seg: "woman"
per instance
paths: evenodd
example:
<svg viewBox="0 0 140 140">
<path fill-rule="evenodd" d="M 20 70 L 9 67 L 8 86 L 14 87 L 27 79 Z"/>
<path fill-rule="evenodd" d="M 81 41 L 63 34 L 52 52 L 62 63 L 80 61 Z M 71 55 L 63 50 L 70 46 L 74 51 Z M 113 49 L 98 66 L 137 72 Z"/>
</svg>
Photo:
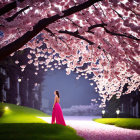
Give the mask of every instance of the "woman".
<svg viewBox="0 0 140 140">
<path fill-rule="evenodd" d="M 60 92 L 56 91 L 54 92 L 55 96 L 53 107 L 52 116 L 52 122 L 50 123 L 54 124 L 55 122 L 56 119 L 56 124 L 60 124 L 66 126 L 63 116 L 63 114 L 61 108 L 59 104 L 60 98 L 59 93 Z"/>
</svg>

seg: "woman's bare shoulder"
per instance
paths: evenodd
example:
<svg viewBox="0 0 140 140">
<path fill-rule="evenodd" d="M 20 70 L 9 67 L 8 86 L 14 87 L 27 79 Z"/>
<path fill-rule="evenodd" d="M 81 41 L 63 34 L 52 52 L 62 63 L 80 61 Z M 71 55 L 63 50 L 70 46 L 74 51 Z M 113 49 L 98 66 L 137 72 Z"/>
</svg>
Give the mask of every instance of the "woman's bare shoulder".
<svg viewBox="0 0 140 140">
<path fill-rule="evenodd" d="M 58 98 L 57 94 L 56 96 L 55 94 L 55 98 Z"/>
</svg>

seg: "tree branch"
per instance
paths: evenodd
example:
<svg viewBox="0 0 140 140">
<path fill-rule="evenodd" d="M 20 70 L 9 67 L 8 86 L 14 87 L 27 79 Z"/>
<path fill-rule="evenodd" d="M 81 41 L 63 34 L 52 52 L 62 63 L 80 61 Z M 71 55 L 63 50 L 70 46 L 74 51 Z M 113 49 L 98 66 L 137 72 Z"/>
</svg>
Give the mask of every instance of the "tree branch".
<svg viewBox="0 0 140 140">
<path fill-rule="evenodd" d="M 70 21 L 70 23 L 71 21 L 73 25 L 77 27 L 82 28 L 70 19 L 67 17 L 65 18 Z"/>
<path fill-rule="evenodd" d="M 14 20 L 18 15 L 29 8 L 30 8 L 30 6 L 26 6 L 26 7 L 22 9 L 13 15 L 13 16 L 6 18 L 7 21 L 10 22 Z"/>
<path fill-rule="evenodd" d="M 100 5 L 99 5 L 102 12 L 105 18 L 106 17 L 107 18 L 104 12 L 104 11 Z"/>
<path fill-rule="evenodd" d="M 1 8 L 0 9 L 0 16 L 5 15 L 3 14 L 7 13 L 13 9 L 15 9 L 17 6 L 17 4 L 15 0 L 14 2 L 12 2 L 8 4 Z M 18 0 L 20 3 L 24 1 L 25 0 Z"/>
<path fill-rule="evenodd" d="M 93 25 L 88 28 L 88 31 L 92 30 L 94 28 L 101 27 L 105 28 L 103 27 L 108 25 L 104 23 L 102 24 L 97 24 Z"/>
<path fill-rule="evenodd" d="M 131 35 L 122 34 L 109 31 L 108 29 L 104 27 L 105 31 L 110 34 L 113 35 L 117 36 L 121 36 L 132 39 L 139 41 L 140 39 L 137 38 Z"/>
<path fill-rule="evenodd" d="M 51 34 L 51 36 L 55 36 L 55 35 L 50 29 L 46 28 L 43 29 Z"/>
<path fill-rule="evenodd" d="M 124 7 L 131 11 L 131 12 L 137 16 L 140 16 L 140 14 L 138 13 L 137 13 L 122 3 L 121 3 Z"/>
<path fill-rule="evenodd" d="M 80 39 L 84 40 L 91 45 L 96 44 L 91 41 L 87 39 L 82 36 L 79 35 L 78 30 L 77 32 L 63 31 L 59 31 L 59 33 L 61 33 L 68 34 Z M 104 53 L 108 60 L 109 62 L 108 56 L 107 58 L 106 51 L 103 49 L 102 49 Z M 94 26 L 92 26 L 92 28 L 95 27 L 94 28 L 99 26 L 96 26 L 98 25 Z M 98 45 L 98 49 L 101 49 L 100 45 L 99 47 Z M 50 30 L 49 32 L 52 34 L 52 32 Z"/>
<path fill-rule="evenodd" d="M 124 20 L 122 15 L 117 12 L 116 10 L 111 7 L 112 10 L 123 20 Z"/>
<path fill-rule="evenodd" d="M 89 7 L 95 3 L 100 2 L 98 1 L 103 1 L 101 0 L 89 0 L 77 6 L 75 6 L 63 11 L 64 15 L 63 16 L 59 16 L 58 14 L 53 16 L 49 18 L 45 18 L 41 20 L 34 26 L 32 31 L 29 31 L 24 34 L 24 35 L 13 42 L 5 46 L 1 49 L 0 50 L 0 60 L 4 59 L 7 56 L 19 49 L 23 46 L 34 37 L 40 32 L 47 26 L 52 23 L 60 19 L 75 13 L 80 11 Z"/>
<path fill-rule="evenodd" d="M 51 36 L 52 36 L 56 37 L 56 41 L 58 38 L 60 40 L 70 49 L 69 45 L 61 38 L 55 35 L 50 29 L 47 28 L 43 29 L 51 34 Z"/>
<path fill-rule="evenodd" d="M 66 31 L 59 31 L 59 33 L 62 33 L 74 36 L 74 37 L 84 40 L 90 44 L 91 45 L 95 44 L 91 41 L 87 39 L 82 36 L 80 36 L 78 32 L 74 32 Z"/>
<path fill-rule="evenodd" d="M 86 32 L 94 34 L 95 33 L 89 30 L 91 30 L 98 27 L 103 27 L 108 25 L 104 23 L 100 24 L 90 25 L 92 26 L 88 27 L 88 31 Z M 72 24 L 80 28 L 83 28 L 81 27 L 71 20 L 72 19 L 67 18 L 68 20 L 72 22 Z M 88 22 L 88 21 L 87 20 L 87 22 Z M 77 34 L 78 34 L 78 33 L 77 32 Z"/>
</svg>

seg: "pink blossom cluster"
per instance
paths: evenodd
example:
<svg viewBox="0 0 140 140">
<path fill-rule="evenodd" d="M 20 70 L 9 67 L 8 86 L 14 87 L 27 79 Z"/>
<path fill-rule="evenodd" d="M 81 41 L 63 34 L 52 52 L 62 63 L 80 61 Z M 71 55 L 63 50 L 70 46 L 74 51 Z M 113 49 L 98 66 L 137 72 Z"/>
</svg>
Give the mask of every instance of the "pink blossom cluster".
<svg viewBox="0 0 140 140">
<path fill-rule="evenodd" d="M 76 79 L 78 79 L 83 76 L 87 79 L 91 80 L 91 87 L 93 82 L 96 82 L 96 89 L 100 96 L 102 102 L 101 107 L 104 107 L 106 100 L 110 100 L 113 95 L 116 94 L 118 99 L 121 95 L 124 84 L 128 83 L 129 87 L 125 95 L 136 89 L 140 84 L 140 47 L 139 43 L 140 29 L 140 13 L 138 0 L 133 1 L 131 0 L 121 1 L 109 0 L 99 0 L 93 5 L 68 16 L 64 17 L 65 11 L 75 6 L 82 4 L 88 0 L 26 0 L 20 1 L 16 0 L 17 7 L 1 16 L 0 17 L 0 31 L 3 32 L 3 36 L 0 36 L 0 48 L 1 48 L 21 37 L 28 31 L 32 31 L 34 27 L 40 20 L 49 18 L 56 15 L 60 16 L 59 20 L 50 24 L 43 30 L 40 33 L 43 39 L 38 41 L 37 35 L 20 49 L 32 48 L 31 54 L 35 54 L 37 56 L 33 61 L 31 55 L 27 56 L 29 60 L 29 64 L 33 63 L 37 68 L 38 71 L 38 66 L 45 64 L 42 68 L 45 72 L 48 69 L 54 70 L 54 68 L 60 69 L 62 65 L 67 64 L 66 72 L 69 76 L 72 70 L 79 74 Z M 14 1 L 12 0 L 2 0 L 0 3 L 0 8 Z M 85 70 L 81 68 L 85 63 L 89 64 Z M 10 21 L 8 19 L 19 12 L 15 18 Z M 58 61 L 53 69 L 51 63 L 51 62 Z M 42 50 L 40 46 L 45 43 L 46 44 L 46 48 Z M 39 61 L 40 56 L 47 59 L 44 61 Z M 93 74 L 94 76 L 89 79 L 88 75 Z M 19 11 L 27 7 L 27 9 L 22 12 Z M 21 66 L 22 72 L 26 66 Z M 60 57 L 53 57 L 58 53 Z"/>
</svg>

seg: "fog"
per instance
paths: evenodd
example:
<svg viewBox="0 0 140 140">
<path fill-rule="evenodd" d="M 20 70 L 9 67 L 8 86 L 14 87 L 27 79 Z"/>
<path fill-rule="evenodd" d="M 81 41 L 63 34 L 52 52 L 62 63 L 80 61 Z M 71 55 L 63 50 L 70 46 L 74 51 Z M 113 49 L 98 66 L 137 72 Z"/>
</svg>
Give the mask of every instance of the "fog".
<svg viewBox="0 0 140 140">
<path fill-rule="evenodd" d="M 62 108 L 70 108 L 71 106 L 78 105 L 90 105 L 91 103 L 91 99 L 94 98 L 98 99 L 98 93 L 96 93 L 94 89 L 94 85 L 92 86 L 90 85 L 90 81 L 82 77 L 78 80 L 76 80 L 76 78 L 77 74 L 75 73 L 74 72 L 67 76 L 65 70 L 56 70 L 56 69 L 53 71 L 47 71 L 46 74 L 45 79 L 43 83 L 42 102 L 42 108 L 51 109 L 54 101 L 54 92 L 55 90 L 59 90 L 60 94 L 60 104 Z"/>
</svg>

